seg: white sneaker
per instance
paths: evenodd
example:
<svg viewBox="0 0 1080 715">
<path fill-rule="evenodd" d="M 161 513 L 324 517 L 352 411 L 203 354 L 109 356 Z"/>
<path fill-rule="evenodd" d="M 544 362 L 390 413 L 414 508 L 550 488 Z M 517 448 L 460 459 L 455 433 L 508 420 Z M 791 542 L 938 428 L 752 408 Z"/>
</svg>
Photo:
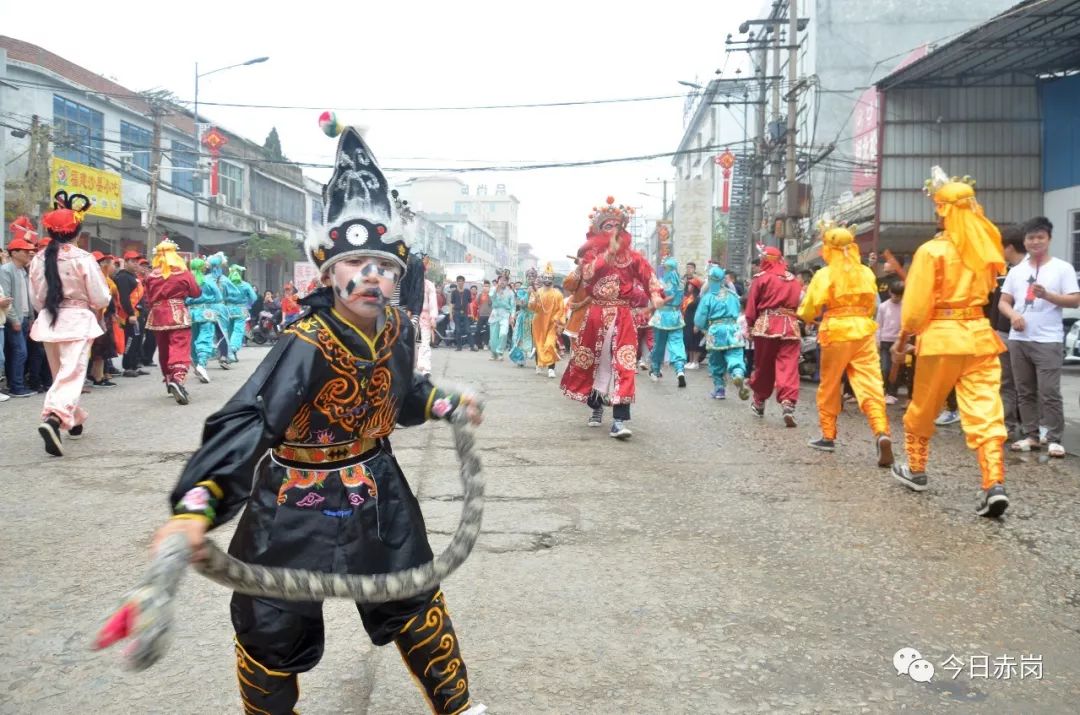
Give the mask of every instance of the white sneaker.
<svg viewBox="0 0 1080 715">
<path fill-rule="evenodd" d="M 1056 458 L 1064 458 L 1066 453 L 1064 447 L 1058 443 L 1049 443 L 1047 449 L 1048 456 Z"/>
<path fill-rule="evenodd" d="M 554 368 L 549 368 L 547 372 L 548 377 L 551 378 L 555 378 L 556 376 L 556 372 Z"/>
<path fill-rule="evenodd" d="M 896 397 L 892 395 L 885 395 L 884 401 L 886 405 L 895 405 L 898 401 Z"/>
<path fill-rule="evenodd" d="M 945 426 L 959 423 L 961 420 L 958 412 L 956 412 L 945 409 L 940 414 L 935 420 L 934 424 L 938 426 Z"/>
<path fill-rule="evenodd" d="M 697 370 L 699 367 L 698 363 L 694 362 L 687 362 L 684 367 L 685 370 Z"/>
<path fill-rule="evenodd" d="M 8 401 L 11 398 L 5 393 L 0 392 L 0 403 Z"/>
<path fill-rule="evenodd" d="M 487 712 L 487 708 L 485 705 L 477 703 L 462 713 L 460 715 L 482 715 Z"/>
<path fill-rule="evenodd" d="M 210 378 L 204 366 L 200 365 L 196 365 L 193 370 L 197 377 L 202 383 L 206 384 L 210 383 Z"/>
</svg>

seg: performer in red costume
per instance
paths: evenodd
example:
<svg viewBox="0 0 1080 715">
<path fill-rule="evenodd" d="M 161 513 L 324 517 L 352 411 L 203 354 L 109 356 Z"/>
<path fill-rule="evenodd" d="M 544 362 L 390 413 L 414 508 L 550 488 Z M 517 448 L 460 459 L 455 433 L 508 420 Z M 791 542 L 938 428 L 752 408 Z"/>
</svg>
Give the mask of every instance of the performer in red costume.
<svg viewBox="0 0 1080 715">
<path fill-rule="evenodd" d="M 166 237 L 156 247 L 152 270 L 144 280 L 147 299 L 151 307 L 145 327 L 154 333 L 157 343 L 160 367 L 168 391 L 179 405 L 188 405 L 189 396 L 184 386 L 191 363 L 192 319 L 184 298 L 201 296 L 201 289 L 192 273 L 177 252 L 177 245 Z"/>
<path fill-rule="evenodd" d="M 561 383 L 564 394 L 571 399 L 588 404 L 592 411 L 588 424 L 595 427 L 601 425 L 604 404 L 613 404 L 613 421 L 610 437 L 627 440 L 632 433 L 625 423 L 630 420 L 630 404 L 634 401 L 638 338 L 631 307 L 635 284 L 645 286 L 655 307 L 663 302 L 662 287 L 644 256 L 630 248 L 631 235 L 625 230 L 633 209 L 621 205 L 615 207 L 614 198 L 609 196 L 604 206 L 593 210 L 586 242 L 579 251 L 581 278 L 591 302 Z"/>
<path fill-rule="evenodd" d="M 753 392 L 752 411 L 757 417 L 764 417 L 764 404 L 775 389 L 777 400 L 782 406 L 783 419 L 787 427 L 796 427 L 795 410 L 799 392 L 798 360 L 800 352 L 801 338 L 796 312 L 800 302 L 801 285 L 789 271 L 781 253 L 777 248 L 769 247 L 763 251 L 760 271 L 754 275 L 748 297 L 745 313 L 746 323 L 750 326 L 754 347 L 754 371 L 750 379 L 750 386 Z"/>
</svg>

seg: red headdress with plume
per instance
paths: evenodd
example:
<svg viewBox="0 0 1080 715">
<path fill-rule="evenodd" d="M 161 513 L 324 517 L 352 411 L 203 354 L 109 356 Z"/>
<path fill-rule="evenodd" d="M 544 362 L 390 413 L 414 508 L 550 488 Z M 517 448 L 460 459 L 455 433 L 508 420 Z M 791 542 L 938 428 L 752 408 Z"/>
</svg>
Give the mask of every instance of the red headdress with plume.
<svg viewBox="0 0 1080 715">
<path fill-rule="evenodd" d="M 43 215 L 42 224 L 54 240 L 65 241 L 74 239 L 80 228 L 84 217 L 91 206 L 89 198 L 81 194 L 69 194 L 65 191 L 58 191 L 54 196 L 54 210 Z"/>
</svg>

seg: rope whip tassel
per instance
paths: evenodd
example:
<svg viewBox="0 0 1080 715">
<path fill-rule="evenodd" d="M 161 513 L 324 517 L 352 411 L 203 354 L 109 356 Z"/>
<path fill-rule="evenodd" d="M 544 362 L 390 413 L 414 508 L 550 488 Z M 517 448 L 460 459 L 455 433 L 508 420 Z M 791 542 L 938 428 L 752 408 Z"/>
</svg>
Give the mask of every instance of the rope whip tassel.
<svg viewBox="0 0 1080 715">
<path fill-rule="evenodd" d="M 103 649 L 121 640 L 130 639 L 123 651 L 125 663 L 132 670 L 141 671 L 155 664 L 167 651 L 170 641 L 179 587 L 189 564 L 207 578 L 234 591 L 248 595 L 292 601 L 321 601 L 337 597 L 363 603 L 378 603 L 409 598 L 433 588 L 462 564 L 472 551 L 480 532 L 484 498 L 484 478 L 475 445 L 475 430 L 469 423 L 463 406 L 452 416 L 451 423 L 464 497 L 459 524 L 447 548 L 430 562 L 403 571 L 370 575 L 337 574 L 252 565 L 238 560 L 224 552 L 209 539 L 205 541 L 206 558 L 191 565 L 189 544 L 182 534 L 174 534 L 165 540 L 140 583 L 123 598 L 122 604 L 106 621 L 98 633 L 92 648 Z"/>
</svg>

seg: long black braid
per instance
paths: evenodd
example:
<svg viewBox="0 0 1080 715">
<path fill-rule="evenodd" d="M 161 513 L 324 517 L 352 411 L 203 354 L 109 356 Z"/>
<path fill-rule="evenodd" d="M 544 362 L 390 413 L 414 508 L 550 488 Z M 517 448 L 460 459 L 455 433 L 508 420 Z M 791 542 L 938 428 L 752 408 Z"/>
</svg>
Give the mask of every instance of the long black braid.
<svg viewBox="0 0 1080 715">
<path fill-rule="evenodd" d="M 45 307 L 50 313 L 50 325 L 55 326 L 59 316 L 59 308 L 64 299 L 63 288 L 58 268 L 58 256 L 60 244 L 69 242 L 75 239 L 80 227 L 77 221 L 74 229 L 69 231 L 59 231 L 50 227 L 46 214 L 45 227 L 52 240 L 45 249 L 44 260 L 44 274 L 47 288 Z M 59 191 L 54 197 L 54 204 L 55 210 L 70 209 L 68 210 L 83 211 L 89 209 L 90 201 L 86 196 L 79 194 L 68 195 L 65 191 Z M 72 206 L 77 199 L 82 199 L 84 203 L 83 208 L 76 209 Z"/>
</svg>

